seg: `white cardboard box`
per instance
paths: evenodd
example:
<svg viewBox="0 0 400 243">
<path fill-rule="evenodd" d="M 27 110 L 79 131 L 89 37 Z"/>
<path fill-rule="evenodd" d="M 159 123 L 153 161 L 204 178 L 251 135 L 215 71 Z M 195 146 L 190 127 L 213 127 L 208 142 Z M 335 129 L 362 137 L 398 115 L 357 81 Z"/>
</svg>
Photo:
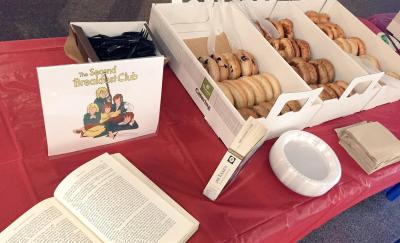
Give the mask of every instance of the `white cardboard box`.
<svg viewBox="0 0 400 243">
<path fill-rule="evenodd" d="M 296 1 L 296 5 L 304 12 L 312 10 L 329 14 L 332 22 L 341 26 L 348 37 L 357 36 L 363 40 L 367 48 L 368 53 L 378 58 L 382 71 L 393 71 L 400 74 L 400 56 L 395 52 L 364 24 L 338 1 L 336 0 L 301 0 Z M 363 109 L 370 109 L 380 105 L 396 101 L 400 99 L 400 89 L 399 80 L 394 79 L 386 75 L 381 79 L 387 84 L 382 86 L 377 83 L 376 88 L 380 88 L 380 90 L 366 105 Z M 378 72 L 364 67 L 365 70 L 370 73 L 375 73 Z"/>
<path fill-rule="evenodd" d="M 170 60 L 170 66 L 205 117 L 210 126 L 225 145 L 229 146 L 245 121 L 231 104 L 206 71 L 198 61 L 197 58 L 183 40 L 188 39 L 208 36 L 210 31 L 210 23 L 207 5 L 196 1 L 183 4 L 153 4 L 149 25 L 161 49 Z M 284 94 L 279 97 L 267 118 L 259 118 L 269 130 L 266 138 L 273 138 L 288 130 L 305 128 L 310 119 L 316 114 L 321 107 L 320 102 L 315 102 L 322 89 L 311 90 L 303 80 L 289 66 L 271 46 L 266 44 L 264 37 L 249 23 L 243 14 L 229 3 L 213 4 L 217 12 L 220 6 L 225 17 L 220 26 L 228 37 L 230 44 L 237 48 L 247 50 L 255 56 L 261 72 L 270 72 L 279 79 Z M 286 102 L 293 99 L 299 99 L 303 105 L 302 109 L 297 113 L 290 112 L 283 115 L 278 115 Z M 205 95 L 202 91 L 203 85 L 209 85 L 213 88 L 211 95 Z"/>
</svg>

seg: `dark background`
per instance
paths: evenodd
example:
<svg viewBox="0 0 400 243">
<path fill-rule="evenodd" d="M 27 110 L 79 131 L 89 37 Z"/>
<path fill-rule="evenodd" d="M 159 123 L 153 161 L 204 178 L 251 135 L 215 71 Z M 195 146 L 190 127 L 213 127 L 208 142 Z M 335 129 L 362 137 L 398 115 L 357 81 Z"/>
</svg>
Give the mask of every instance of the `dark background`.
<svg viewBox="0 0 400 243">
<path fill-rule="evenodd" d="M 9 40 L 39 38 L 65 36 L 67 33 L 67 26 L 70 21 L 118 21 L 141 20 L 148 20 L 152 2 L 170 2 L 170 0 L 28 0 L 0 0 L 0 40 Z M 400 10 L 400 0 L 339 0 L 356 15 L 364 17 L 368 17 L 376 13 L 391 12 L 396 12 Z"/>
<path fill-rule="evenodd" d="M 23 0 L 0 0 L 0 40 L 11 40 L 66 36 L 68 23 L 72 21 L 117 21 L 148 20 L 152 2 L 170 2 L 170 0 L 66 0 L 35 0 L 31 1 Z M 400 199 L 394 202 L 389 202 L 382 192 L 360 203 L 336 217 L 303 239 L 301 243 L 318 242 L 369 242 L 392 243 L 400 239 Z M 338 0 L 356 15 L 367 18 L 374 14 L 381 13 L 396 12 L 400 11 L 400 0 Z"/>
</svg>

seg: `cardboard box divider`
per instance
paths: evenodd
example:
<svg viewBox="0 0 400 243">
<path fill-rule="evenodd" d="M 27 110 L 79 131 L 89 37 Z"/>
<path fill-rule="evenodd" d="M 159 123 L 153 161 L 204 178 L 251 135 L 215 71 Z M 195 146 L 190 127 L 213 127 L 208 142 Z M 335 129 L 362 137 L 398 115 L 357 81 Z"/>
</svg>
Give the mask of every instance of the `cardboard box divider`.
<svg viewBox="0 0 400 243">
<path fill-rule="evenodd" d="M 149 25 L 164 52 L 171 56 L 170 65 L 190 95 L 204 115 L 207 121 L 226 146 L 229 146 L 245 121 L 227 99 L 207 72 L 198 61 L 196 55 L 192 53 L 201 54 L 208 51 L 206 44 L 210 29 L 207 7 L 205 4 L 196 1 L 182 4 L 153 4 Z M 221 25 L 229 41 L 235 43 L 241 49 L 248 51 L 254 55 L 258 63 L 260 71 L 272 73 L 280 81 L 283 92 L 293 94 L 282 94 L 275 104 L 273 110 L 278 114 L 289 99 L 298 100 L 305 106 L 298 112 L 290 112 L 281 116 L 272 113 L 265 119 L 259 118 L 269 129 L 267 136 L 271 138 L 279 136 L 282 132 L 293 129 L 303 129 L 309 121 L 317 112 L 322 105 L 315 101 L 322 89 L 311 90 L 301 78 L 297 75 L 271 46 L 266 45 L 264 37 L 260 35 L 256 28 L 249 23 L 244 15 L 237 9 L 228 4 L 220 5 L 216 2 L 213 8 L 223 8 L 221 13 L 234 18 L 223 18 Z M 205 83 L 213 87 L 213 91 L 208 98 L 200 92 Z M 217 51 L 231 49 L 223 44 L 223 36 L 217 39 Z M 234 32 L 231 28 L 235 28 Z"/>
<path fill-rule="evenodd" d="M 400 74 L 400 56 L 395 52 L 364 24 L 338 1 L 336 0 L 299 0 L 294 4 L 304 12 L 312 10 L 329 14 L 332 22 L 341 26 L 345 32 L 347 37 L 351 37 L 355 36 L 361 38 L 365 44 L 367 49 L 367 53 L 373 55 L 379 60 L 382 71 L 392 71 Z M 387 75 L 385 75 L 382 79 L 386 85 L 376 85 L 380 90 L 366 105 L 363 109 L 370 109 L 380 105 L 396 101 L 400 99 L 400 81 L 393 78 Z M 377 71 L 362 67 L 369 73 L 376 73 Z"/>
</svg>

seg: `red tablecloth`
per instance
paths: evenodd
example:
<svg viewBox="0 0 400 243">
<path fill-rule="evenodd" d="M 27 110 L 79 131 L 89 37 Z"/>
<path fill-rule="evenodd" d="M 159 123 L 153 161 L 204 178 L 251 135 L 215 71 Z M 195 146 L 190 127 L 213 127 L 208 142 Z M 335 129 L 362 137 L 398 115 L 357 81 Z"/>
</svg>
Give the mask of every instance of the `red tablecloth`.
<svg viewBox="0 0 400 243">
<path fill-rule="evenodd" d="M 0 230 L 2 230 L 23 213 L 38 202 L 51 196 L 58 183 L 70 172 L 85 162 L 105 152 L 113 153 L 120 152 L 195 217 L 200 221 L 200 228 L 191 240 L 195 242 L 218 242 L 227 241 L 242 242 L 267 241 L 274 242 L 298 240 L 331 218 L 360 201 L 400 181 L 400 164 L 393 165 L 368 176 L 362 170 L 340 146 L 333 129 L 363 120 L 379 121 L 393 132 L 396 136 L 400 138 L 400 102 L 386 105 L 378 108 L 326 123 L 307 130 L 325 140 L 336 152 L 341 162 L 343 173 L 340 183 L 325 195 L 317 198 L 303 197 L 291 191 L 278 181 L 271 170 L 267 157 L 274 140 L 265 143 L 226 192 L 214 203 L 202 196 L 202 191 L 226 150 L 223 145 L 210 128 L 184 89 L 170 69 L 166 67 L 164 77 L 160 122 L 158 134 L 153 137 L 119 144 L 50 160 L 47 156 L 46 140 L 36 72 L 36 67 L 72 63 L 63 53 L 64 38 L 48 39 L 8 42 L 0 42 L 0 147 L 1 151 L 0 164 Z"/>
</svg>

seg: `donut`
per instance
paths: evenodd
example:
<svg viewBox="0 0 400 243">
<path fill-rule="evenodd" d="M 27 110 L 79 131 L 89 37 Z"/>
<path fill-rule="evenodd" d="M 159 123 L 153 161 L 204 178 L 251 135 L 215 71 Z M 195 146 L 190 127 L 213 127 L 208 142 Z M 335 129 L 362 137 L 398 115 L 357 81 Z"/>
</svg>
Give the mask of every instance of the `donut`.
<svg viewBox="0 0 400 243">
<path fill-rule="evenodd" d="M 251 86 L 242 80 L 238 79 L 240 80 L 234 80 L 230 81 L 232 82 L 239 86 L 244 92 L 246 96 L 247 100 L 247 107 L 253 107 L 255 103 L 255 94 L 253 90 L 252 86 Z"/>
<path fill-rule="evenodd" d="M 301 57 L 301 52 L 299 47 L 297 43 L 294 39 L 290 39 L 293 49 L 294 49 L 295 57 L 296 59 L 296 57 L 299 58 Z"/>
<path fill-rule="evenodd" d="M 304 81 L 308 84 L 311 84 L 311 79 L 309 71 L 309 69 L 306 62 L 302 63 L 299 63 L 297 66 L 300 72 L 300 75 Z"/>
<path fill-rule="evenodd" d="M 328 93 L 331 98 L 337 98 L 339 97 L 335 91 L 330 87 L 326 84 L 322 84 L 321 87 L 323 87 L 326 92 Z"/>
<path fill-rule="evenodd" d="M 327 71 L 329 82 L 333 82 L 335 77 L 335 70 L 333 65 L 329 60 L 321 58 L 322 59 L 317 59 L 313 61 L 320 63 L 325 66 L 326 71 Z"/>
<path fill-rule="evenodd" d="M 274 25 L 277 30 L 279 34 L 279 38 L 284 38 L 285 36 L 284 28 L 283 28 L 282 24 L 278 21 L 271 21 L 273 25 Z"/>
<path fill-rule="evenodd" d="M 311 84 L 308 86 L 312 89 L 316 89 L 320 87 L 316 84 Z"/>
<path fill-rule="evenodd" d="M 308 72 L 310 76 L 310 84 L 317 84 L 318 82 L 318 74 L 316 69 L 315 66 L 309 63 L 305 63 L 306 66 L 308 70 Z"/>
<path fill-rule="evenodd" d="M 332 83 L 328 83 L 327 86 L 334 90 L 335 94 L 336 92 L 337 97 L 341 97 L 345 90 L 341 87 L 337 85 Z"/>
<path fill-rule="evenodd" d="M 364 55 L 367 53 L 365 44 L 360 38 L 356 37 L 352 37 L 347 40 L 353 41 L 357 44 L 358 50 L 358 54 L 359 56 Z"/>
<path fill-rule="evenodd" d="M 360 55 L 360 59 L 361 58 L 367 61 L 374 67 L 379 70 L 380 70 L 380 65 L 378 59 L 373 56 L 366 54 L 362 55 Z"/>
<path fill-rule="evenodd" d="M 241 75 L 241 66 L 240 62 L 234 54 L 230 53 L 226 52 L 228 53 L 223 53 L 222 55 L 226 60 L 228 64 L 229 72 L 229 79 L 236 79 L 240 77 Z"/>
<path fill-rule="evenodd" d="M 229 77 L 229 69 L 228 64 L 225 58 L 221 55 L 217 53 L 214 54 L 210 56 L 217 62 L 217 63 L 219 67 L 220 79 L 220 81 L 223 81 L 228 79 Z"/>
<path fill-rule="evenodd" d="M 330 27 L 326 24 L 318 24 L 318 26 L 329 38 L 333 40 L 334 39 L 334 35 Z"/>
<path fill-rule="evenodd" d="M 309 63 L 315 66 L 317 70 L 318 73 L 318 77 L 319 83 L 324 84 L 329 82 L 329 78 L 328 73 L 325 66 L 321 63 L 317 61 L 310 61 Z"/>
<path fill-rule="evenodd" d="M 206 56 L 203 56 L 198 58 L 198 59 L 202 64 L 203 66 L 207 71 L 210 75 L 213 80 L 219 83 L 220 79 L 219 67 L 215 60 L 210 57 Z"/>
<path fill-rule="evenodd" d="M 252 109 L 246 108 L 240 108 L 242 109 L 238 109 L 238 111 L 245 120 L 246 120 L 250 117 L 256 118 L 260 118 L 259 117 L 256 112 Z"/>
<path fill-rule="evenodd" d="M 267 78 L 262 75 L 255 75 L 251 77 L 263 88 L 263 89 L 266 95 L 266 100 L 269 101 L 273 99 L 274 97 L 274 92 L 273 88 L 271 84 L 268 80 Z"/>
<path fill-rule="evenodd" d="M 266 95 L 264 90 L 262 86 L 255 80 L 250 76 L 251 77 L 241 77 L 240 79 L 244 82 L 251 86 L 255 96 L 255 104 L 258 104 L 262 102 L 266 101 Z"/>
<path fill-rule="evenodd" d="M 300 63 L 304 63 L 306 62 L 303 58 L 299 57 L 295 57 L 293 58 L 289 61 L 290 66 L 291 65 L 295 65 L 296 66 Z"/>
<path fill-rule="evenodd" d="M 262 73 L 261 76 L 265 77 L 270 83 L 272 87 L 275 100 L 277 98 L 278 98 L 281 93 L 281 87 L 279 82 L 277 78 L 273 75 L 269 73 Z"/>
<path fill-rule="evenodd" d="M 316 24 L 320 23 L 319 22 L 319 13 L 315 11 L 308 11 L 304 14 L 308 15 L 306 16 L 312 20 L 310 21 L 312 21 Z"/>
<path fill-rule="evenodd" d="M 282 57 L 283 59 L 284 57 L 285 61 L 289 61 L 290 60 L 287 55 L 285 51 L 283 50 L 278 50 L 278 52 Z"/>
<path fill-rule="evenodd" d="M 280 49 L 283 49 L 285 52 L 286 56 L 288 60 L 293 59 L 291 58 L 295 57 L 295 51 L 292 44 L 291 40 L 288 38 L 284 38 L 280 39 Z"/>
<path fill-rule="evenodd" d="M 301 57 L 307 61 L 309 61 L 311 58 L 311 50 L 309 45 L 308 42 L 305 41 L 300 39 L 296 39 L 296 43 L 297 43 L 300 49 L 301 53 Z"/>
<path fill-rule="evenodd" d="M 230 102 L 233 106 L 234 104 L 234 97 L 233 97 L 231 92 L 230 90 L 224 83 L 218 82 L 217 84 L 227 98 Z"/>
<path fill-rule="evenodd" d="M 358 55 L 358 45 L 356 41 L 357 40 L 351 39 L 347 39 L 347 41 L 349 44 L 351 48 L 351 52 L 350 53 L 356 56 Z"/>
<path fill-rule="evenodd" d="M 229 89 L 234 99 L 234 106 L 238 109 L 243 108 L 247 106 L 247 100 L 246 96 L 242 90 L 229 80 L 222 81 Z"/>
<path fill-rule="evenodd" d="M 284 37 L 291 39 L 295 38 L 294 37 L 293 28 L 293 22 L 291 20 L 287 19 L 283 19 L 278 22 L 283 26 L 284 32 Z"/>
<path fill-rule="evenodd" d="M 352 53 L 352 49 L 350 45 L 346 39 L 342 38 L 337 38 L 335 41 L 335 43 L 339 45 L 344 51 L 348 53 Z"/>
<path fill-rule="evenodd" d="M 400 75 L 398 73 L 392 72 L 385 72 L 385 74 L 396 79 L 400 80 Z"/>
<path fill-rule="evenodd" d="M 272 108 L 272 105 L 268 102 L 263 102 L 258 105 L 253 107 L 253 109 L 257 114 L 259 117 L 263 117 L 265 118 L 267 117 L 269 113 Z"/>
<path fill-rule="evenodd" d="M 291 100 L 293 101 L 289 101 L 288 100 L 287 105 L 290 109 L 291 111 L 296 112 L 300 110 L 301 108 L 301 107 L 300 103 L 296 100 Z"/>
<path fill-rule="evenodd" d="M 325 23 L 325 27 L 326 25 L 331 31 L 333 35 L 333 40 L 334 40 L 339 37 L 339 34 L 337 28 L 333 25 L 335 24 L 329 23 Z"/>
</svg>

